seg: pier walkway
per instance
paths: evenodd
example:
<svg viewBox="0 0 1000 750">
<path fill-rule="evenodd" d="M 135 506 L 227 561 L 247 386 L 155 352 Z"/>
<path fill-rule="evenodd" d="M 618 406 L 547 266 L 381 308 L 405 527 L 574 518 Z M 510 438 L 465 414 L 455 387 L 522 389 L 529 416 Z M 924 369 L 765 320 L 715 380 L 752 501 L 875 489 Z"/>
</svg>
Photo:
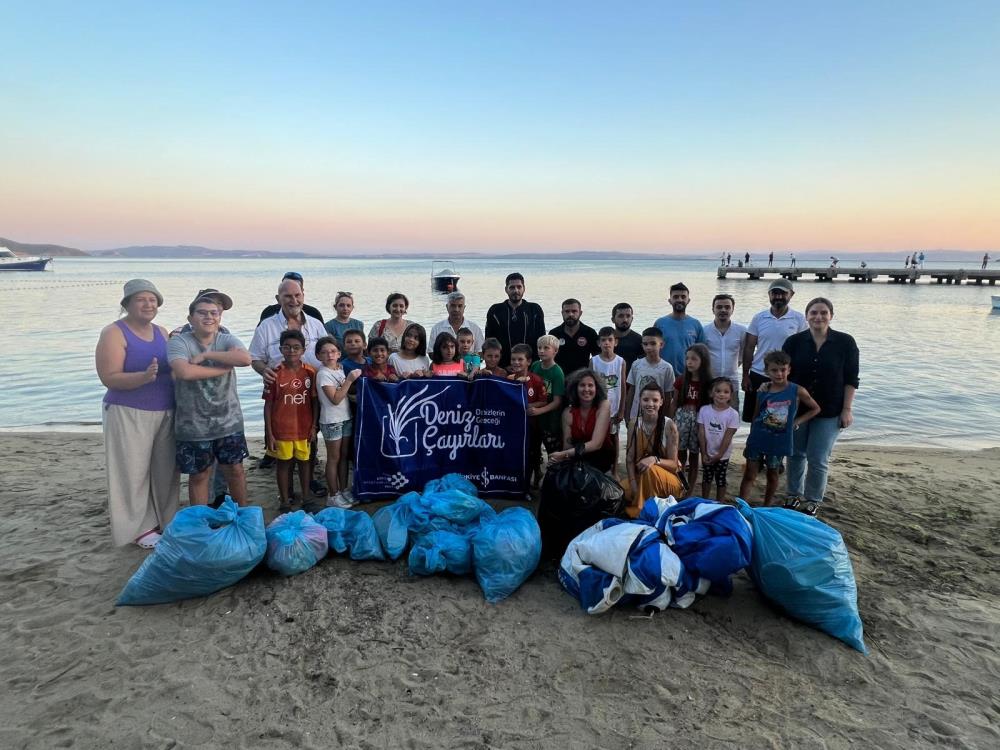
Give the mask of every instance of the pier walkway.
<svg viewBox="0 0 1000 750">
<path fill-rule="evenodd" d="M 880 277 L 885 277 L 890 283 L 906 283 L 915 284 L 920 278 L 927 278 L 939 284 L 988 284 L 994 287 L 1000 279 L 1000 269 L 934 268 L 919 268 L 840 266 L 769 266 L 747 265 L 741 267 L 721 265 L 717 270 L 717 277 L 723 279 L 730 277 L 745 277 L 751 280 L 759 280 L 770 276 L 796 280 L 804 276 L 812 276 L 816 282 L 831 282 L 839 276 L 854 282 L 869 283 Z"/>
</svg>

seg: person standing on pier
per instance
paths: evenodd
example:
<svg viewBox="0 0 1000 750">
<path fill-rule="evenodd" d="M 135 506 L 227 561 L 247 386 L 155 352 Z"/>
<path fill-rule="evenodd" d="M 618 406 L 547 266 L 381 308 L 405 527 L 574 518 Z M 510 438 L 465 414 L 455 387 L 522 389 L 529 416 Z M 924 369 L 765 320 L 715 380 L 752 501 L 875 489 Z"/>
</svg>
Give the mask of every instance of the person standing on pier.
<svg viewBox="0 0 1000 750">
<path fill-rule="evenodd" d="M 990 257 L 988 253 L 986 253 L 983 257 L 981 268 L 982 270 L 986 270 Z"/>
<path fill-rule="evenodd" d="M 727 253 L 726 256 L 726 261 L 725 265 L 727 266 L 731 266 L 731 253 Z"/>
<path fill-rule="evenodd" d="M 759 387 L 769 380 L 765 373 L 764 356 L 769 352 L 781 349 L 788 336 L 807 329 L 807 324 L 803 314 L 788 307 L 795 291 L 790 280 L 780 278 L 771 282 L 768 288 L 770 307 L 754 315 L 748 327 L 743 353 L 742 367 L 743 371 L 742 388 L 745 393 L 742 417 L 745 422 L 752 422 L 756 414 L 756 397 Z"/>
<path fill-rule="evenodd" d="M 661 351 L 661 357 L 672 365 L 675 373 L 683 373 L 685 369 L 685 359 L 688 348 L 695 343 L 704 343 L 705 337 L 702 325 L 697 319 L 686 314 L 686 309 L 690 302 L 689 291 L 685 284 L 679 282 L 671 286 L 669 299 L 672 309 L 671 313 L 656 320 L 653 326 L 660 330 L 664 341 Z"/>
<path fill-rule="evenodd" d="M 750 254 L 747 250 L 744 257 L 744 261 L 745 265 L 749 265 L 750 263 Z"/>
<path fill-rule="evenodd" d="M 772 267 L 773 266 L 774 254 L 772 250 L 769 254 L 768 259 L 768 267 Z"/>
<path fill-rule="evenodd" d="M 922 270 L 923 269 L 925 260 L 925 255 L 923 251 L 921 251 L 918 258 L 919 262 L 919 266 Z"/>
<path fill-rule="evenodd" d="M 795 266 L 796 268 L 796 259 L 794 253 L 790 253 L 790 267 L 794 268 Z"/>
</svg>

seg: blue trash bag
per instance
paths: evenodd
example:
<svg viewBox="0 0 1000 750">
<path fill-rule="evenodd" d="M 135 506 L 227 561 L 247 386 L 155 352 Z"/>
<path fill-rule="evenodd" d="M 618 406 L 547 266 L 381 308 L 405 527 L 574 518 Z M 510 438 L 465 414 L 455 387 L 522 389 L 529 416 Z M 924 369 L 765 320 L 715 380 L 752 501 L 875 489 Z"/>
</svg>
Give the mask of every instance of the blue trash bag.
<svg viewBox="0 0 1000 750">
<path fill-rule="evenodd" d="M 409 493 L 394 503 L 381 508 L 371 517 L 385 556 L 389 559 L 396 560 L 405 552 L 409 542 L 410 504 L 406 499 L 409 495 L 416 495 L 416 493 Z"/>
<path fill-rule="evenodd" d="M 868 653 L 863 638 L 863 626 L 857 609 L 857 588 L 848 552 L 839 532 L 815 518 L 796 511 L 780 508 L 752 508 L 738 499 L 739 510 L 751 522 L 753 529 L 753 548 L 750 573 L 763 595 L 790 615 L 839 639 L 863 653 Z"/>
<path fill-rule="evenodd" d="M 447 529 L 450 524 L 465 526 L 477 520 L 490 506 L 474 495 L 455 489 L 447 489 L 434 492 L 427 492 L 410 500 L 410 530 L 423 533 L 439 529 Z"/>
<path fill-rule="evenodd" d="M 328 507 L 316 514 L 313 519 L 327 529 L 329 549 L 338 554 L 348 553 L 352 560 L 384 560 L 382 547 L 371 516 L 365 512 L 349 510 L 333 507 Z"/>
<path fill-rule="evenodd" d="M 117 601 L 117 605 L 142 605 L 163 603 L 209 595 L 236 583 L 248 574 L 265 557 L 266 543 L 263 516 L 260 506 L 239 507 L 231 500 L 226 500 L 217 510 L 203 505 L 182 508 L 164 531 L 161 540 L 124 587 Z"/>
<path fill-rule="evenodd" d="M 460 575 L 468 574 L 472 569 L 472 550 L 470 540 L 465 535 L 449 531 L 433 531 L 418 538 L 411 549 L 408 560 L 411 573 L 423 576 L 444 572 Z"/>
<path fill-rule="evenodd" d="M 302 573 L 314 566 L 328 554 L 328 535 L 326 527 L 318 523 L 306 511 L 301 510 L 280 515 L 269 524 L 266 530 L 267 550 L 266 566 L 283 575 L 288 576 Z"/>
<path fill-rule="evenodd" d="M 488 602 L 495 603 L 511 595 L 536 569 L 541 555 L 541 534 L 539 526 L 533 515 L 526 508 L 516 507 L 503 511 L 490 521 L 482 523 L 472 539 L 473 557 L 476 577 Z"/>
<path fill-rule="evenodd" d="M 429 481 L 424 488 L 424 494 L 455 489 L 470 495 L 478 496 L 478 491 L 475 485 L 459 473 L 450 473 L 440 478 Z"/>
</svg>

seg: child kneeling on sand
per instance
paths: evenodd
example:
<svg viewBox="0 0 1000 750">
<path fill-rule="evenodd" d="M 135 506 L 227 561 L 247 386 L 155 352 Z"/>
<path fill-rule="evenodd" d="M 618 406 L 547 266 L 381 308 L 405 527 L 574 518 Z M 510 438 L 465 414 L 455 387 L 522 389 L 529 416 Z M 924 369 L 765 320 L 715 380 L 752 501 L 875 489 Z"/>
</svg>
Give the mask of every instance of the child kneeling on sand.
<svg viewBox="0 0 1000 750">
<path fill-rule="evenodd" d="M 793 431 L 820 413 L 820 407 L 805 388 L 788 381 L 791 360 L 788 354 L 780 350 L 774 350 L 764 356 L 765 373 L 771 380 L 761 386 L 757 394 L 756 414 L 752 423 L 744 454 L 746 461 L 739 495 L 745 499 L 752 488 L 758 472 L 758 464 L 764 464 L 767 476 L 764 504 L 771 505 L 778 485 L 779 469 L 785 457 L 793 454 Z"/>
</svg>

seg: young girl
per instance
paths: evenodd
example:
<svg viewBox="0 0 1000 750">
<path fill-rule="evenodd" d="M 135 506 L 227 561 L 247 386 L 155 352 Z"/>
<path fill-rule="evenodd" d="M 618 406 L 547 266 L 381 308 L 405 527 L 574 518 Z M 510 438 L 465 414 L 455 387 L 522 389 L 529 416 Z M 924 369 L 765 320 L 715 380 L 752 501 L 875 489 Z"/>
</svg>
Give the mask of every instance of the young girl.
<svg viewBox="0 0 1000 750">
<path fill-rule="evenodd" d="M 675 380 L 674 387 L 677 394 L 676 404 L 670 416 L 675 420 L 678 432 L 678 457 L 681 468 L 687 463 L 687 486 L 693 487 L 697 476 L 699 461 L 699 437 L 697 419 L 699 409 L 709 403 L 709 384 L 712 379 L 710 367 L 710 354 L 706 345 L 697 342 L 688 348 L 685 357 L 685 372 Z"/>
<path fill-rule="evenodd" d="M 327 331 L 335 340 L 342 350 L 345 345 L 345 335 L 348 330 L 363 331 L 363 322 L 351 317 L 354 307 L 352 292 L 340 291 L 335 295 L 334 306 L 336 317 L 325 322 L 325 327 Z"/>
<path fill-rule="evenodd" d="M 388 363 L 389 355 L 389 349 L 387 340 L 377 336 L 369 339 L 369 351 L 370 363 L 363 370 L 363 375 L 377 380 L 392 382 L 397 382 L 399 378 L 394 367 Z"/>
<path fill-rule="evenodd" d="M 389 365 L 393 367 L 400 378 L 425 377 L 430 374 L 430 361 L 426 354 L 426 331 L 420 324 L 410 323 L 403 332 L 399 351 L 391 354 L 389 358 Z"/>
<path fill-rule="evenodd" d="M 627 440 L 626 463 L 628 474 L 630 505 L 625 509 L 631 517 L 637 517 L 646 498 L 655 497 L 681 496 L 684 488 L 678 474 L 680 467 L 678 460 L 678 433 L 675 423 L 662 413 L 665 399 L 662 389 L 654 380 L 645 384 L 639 393 L 639 412 L 629 429 Z"/>
<path fill-rule="evenodd" d="M 732 384 L 727 377 L 719 377 L 710 382 L 711 404 L 701 407 L 698 413 L 697 423 L 702 464 L 702 482 L 701 491 L 702 497 L 708 498 L 713 478 L 716 486 L 716 500 L 720 503 L 726 502 L 726 477 L 732 449 L 732 439 L 739 425 L 739 413 L 730 406 L 732 395 Z"/>
<path fill-rule="evenodd" d="M 327 505 L 348 509 L 355 504 L 353 496 L 346 487 L 348 457 L 350 449 L 353 426 L 347 397 L 350 387 L 361 374 L 361 370 L 355 369 L 346 376 L 340 362 L 340 350 L 333 337 L 323 337 L 317 341 L 315 349 L 316 356 L 323 365 L 317 373 L 317 384 L 320 402 L 320 413 L 319 424 L 326 447 L 326 478 L 328 489 Z"/>
<path fill-rule="evenodd" d="M 439 334 L 434 344 L 432 355 L 432 371 L 435 376 L 447 375 L 451 376 L 463 374 L 464 370 L 462 359 L 458 353 L 458 341 L 451 333 L 444 332 Z"/>
</svg>

